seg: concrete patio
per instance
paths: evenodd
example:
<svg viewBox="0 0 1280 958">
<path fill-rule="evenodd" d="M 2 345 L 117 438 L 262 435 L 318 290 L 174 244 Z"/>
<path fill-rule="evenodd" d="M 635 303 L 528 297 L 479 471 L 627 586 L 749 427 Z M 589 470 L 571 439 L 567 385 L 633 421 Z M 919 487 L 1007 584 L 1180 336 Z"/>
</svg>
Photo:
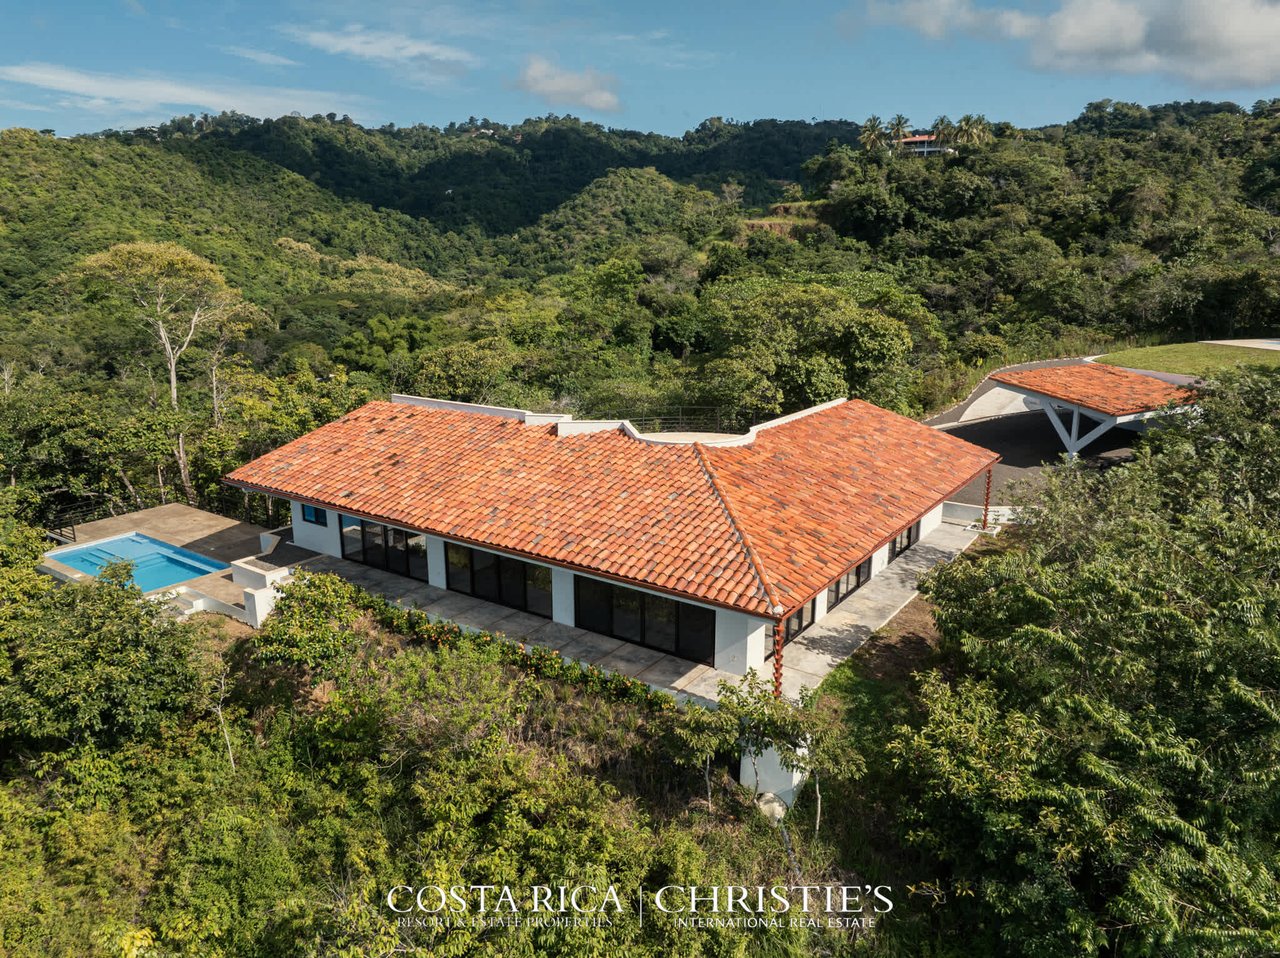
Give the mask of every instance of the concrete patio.
<svg viewBox="0 0 1280 958">
<path fill-rule="evenodd" d="M 331 573 L 407 608 L 421 609 L 437 620 L 451 621 L 469 629 L 505 634 L 508 639 L 559 652 L 562 656 L 632 677 L 684 699 L 709 702 L 717 700 L 719 682 L 736 683 L 741 677 L 635 644 L 560 623 L 358 563 L 313 552 L 293 545 L 286 529 L 278 541 L 268 535 L 264 552 L 263 528 L 177 503 L 84 524 L 77 529 L 77 542 L 85 543 L 135 531 L 225 562 L 260 556 L 257 566 Z M 954 558 L 972 543 L 979 533 L 946 521 L 783 649 L 783 692 L 794 699 L 804 687 L 813 688 L 909 602 L 924 571 Z M 179 606 L 183 595 L 209 596 L 226 607 L 222 611 L 242 617 L 244 586 L 233 581 L 230 568 L 180 583 Z M 771 679 L 772 661 L 766 661 L 761 678 Z"/>
<path fill-rule="evenodd" d="M 638 679 L 654 687 L 675 692 L 679 698 L 716 702 L 720 681 L 736 684 L 741 677 L 621 640 L 558 623 L 463 594 L 442 590 L 417 581 L 352 562 L 314 553 L 299 566 L 313 572 L 331 572 L 403 606 L 422 610 L 437 619 L 451 621 L 470 629 L 500 633 L 513 640 L 557 651 L 563 656 Z M 804 687 L 815 688 L 837 666 L 896 615 L 916 593 L 917 582 L 926 571 L 959 555 L 980 533 L 946 521 L 783 649 L 783 693 L 794 700 Z M 767 682 L 772 676 L 772 660 L 768 660 L 761 674 Z"/>
<path fill-rule="evenodd" d="M 737 682 L 737 676 L 635 644 L 566 625 L 460 593 L 446 591 L 412 579 L 345 560 L 312 553 L 313 557 L 299 564 L 309 572 L 330 572 L 405 607 L 421 609 L 437 620 L 447 620 L 472 630 L 501 633 L 509 639 L 559 652 L 562 656 L 639 679 L 654 687 L 676 692 L 681 697 L 714 702 L 720 681 Z"/>
<path fill-rule="evenodd" d="M 960 525 L 944 522 L 940 526 L 893 562 L 861 588 L 785 647 L 783 654 L 783 694 L 789 698 L 796 699 L 802 688 L 816 688 L 833 669 L 846 659 L 876 631 L 888 623 L 915 596 L 921 575 L 936 566 L 952 560 L 967 548 L 981 533 Z"/>
</svg>

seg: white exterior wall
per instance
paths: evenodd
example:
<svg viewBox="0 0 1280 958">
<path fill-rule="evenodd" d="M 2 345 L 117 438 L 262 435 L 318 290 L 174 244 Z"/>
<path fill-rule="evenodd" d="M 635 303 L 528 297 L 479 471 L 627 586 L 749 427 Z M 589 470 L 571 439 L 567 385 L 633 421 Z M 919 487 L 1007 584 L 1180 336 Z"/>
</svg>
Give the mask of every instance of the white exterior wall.
<svg viewBox="0 0 1280 958">
<path fill-rule="evenodd" d="M 436 536 L 426 535 L 426 547 L 428 582 L 432 586 L 442 589 L 446 589 L 446 568 L 445 541 Z"/>
<path fill-rule="evenodd" d="M 773 624 L 771 620 L 760 619 L 743 613 L 725 609 L 717 609 L 715 623 L 715 648 L 713 664 L 716 669 L 739 675 L 745 675 L 749 669 L 755 669 L 759 674 L 763 671 L 766 651 Z"/>
<path fill-rule="evenodd" d="M 779 753 L 773 747 L 755 755 L 754 765 L 751 752 L 744 752 L 741 759 L 739 780 L 741 784 L 749 788 L 755 788 L 757 784 L 756 778 L 757 772 L 759 777 L 758 786 L 759 794 L 772 793 L 782 800 L 790 808 L 800 787 L 806 777 L 798 772 L 790 771 L 783 767 Z"/>
<path fill-rule="evenodd" d="M 574 574 L 570 570 L 552 565 L 552 615 L 553 621 L 571 627 L 575 625 L 575 603 Z"/>
<path fill-rule="evenodd" d="M 922 517 L 920 523 L 920 538 L 922 539 L 927 536 L 939 527 L 942 521 L 942 504 L 940 504 Z"/>
<path fill-rule="evenodd" d="M 326 510 L 328 518 L 328 526 L 321 526 L 306 522 L 302 519 L 302 504 L 296 501 L 291 501 L 293 540 L 296 545 L 312 551 L 341 558 L 342 553 L 341 544 L 341 533 L 342 517 L 334 510 Z"/>
<path fill-rule="evenodd" d="M 889 546 L 887 543 L 874 553 L 872 557 L 871 576 L 877 575 L 885 569 L 889 563 Z"/>
<path fill-rule="evenodd" d="M 815 622 L 825 616 L 829 610 L 827 606 L 828 596 L 826 588 L 818 593 L 814 600 L 815 604 L 814 616 Z"/>
</svg>

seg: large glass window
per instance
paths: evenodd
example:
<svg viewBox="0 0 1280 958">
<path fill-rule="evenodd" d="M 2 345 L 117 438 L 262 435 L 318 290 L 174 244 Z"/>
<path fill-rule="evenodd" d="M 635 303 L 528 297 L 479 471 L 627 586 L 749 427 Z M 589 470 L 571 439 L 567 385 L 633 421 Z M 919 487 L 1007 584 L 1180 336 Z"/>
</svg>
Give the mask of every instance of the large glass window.
<svg viewBox="0 0 1280 958">
<path fill-rule="evenodd" d="M 409 534 L 407 540 L 408 562 L 408 576 L 423 581 L 428 581 L 427 553 L 426 536 L 422 534 Z"/>
<path fill-rule="evenodd" d="M 500 600 L 498 558 L 495 554 L 478 550 L 470 549 L 470 554 L 472 573 L 472 594 L 483 599 L 496 602 Z"/>
<path fill-rule="evenodd" d="M 784 641 L 789 642 L 813 624 L 816 614 L 816 597 L 805 604 L 786 620 L 785 628 Z"/>
<path fill-rule="evenodd" d="M 712 610 L 679 602 L 679 621 L 678 652 L 682 657 L 713 665 L 715 648 L 715 614 Z"/>
<path fill-rule="evenodd" d="M 428 581 L 426 544 L 426 536 L 383 524 L 343 516 L 341 520 L 341 541 L 343 558 L 423 581 Z"/>
<path fill-rule="evenodd" d="M 387 551 L 387 570 L 402 575 L 408 575 L 408 552 L 407 543 L 408 533 L 404 530 L 392 527 L 386 527 L 384 535 Z"/>
<path fill-rule="evenodd" d="M 827 607 L 830 610 L 866 583 L 871 578 L 871 558 L 869 557 L 851 570 L 829 585 Z"/>
<path fill-rule="evenodd" d="M 549 618 L 552 616 L 552 573 L 551 568 L 531 563 L 525 563 L 526 611 Z"/>
<path fill-rule="evenodd" d="M 467 547 L 450 543 L 446 543 L 446 584 L 448 589 L 469 594 L 472 590 L 471 585 L 471 565 L 470 556 L 471 550 Z"/>
<path fill-rule="evenodd" d="M 647 644 L 663 651 L 674 653 L 677 649 L 677 644 L 679 621 L 679 604 L 675 600 L 654 596 L 645 596 L 645 639 Z"/>
<path fill-rule="evenodd" d="M 920 523 L 916 522 L 902 531 L 895 537 L 890 546 L 890 560 L 895 559 L 918 541 L 920 532 Z"/>
<path fill-rule="evenodd" d="M 453 543 L 446 543 L 446 584 L 449 589 L 549 618 L 551 614 L 551 570 L 547 567 Z"/>
<path fill-rule="evenodd" d="M 361 520 L 344 516 L 341 521 L 342 531 L 342 557 L 357 562 L 363 562 L 363 547 L 362 524 Z"/>
<path fill-rule="evenodd" d="M 575 623 L 580 628 L 644 645 L 688 659 L 711 664 L 714 658 L 715 642 L 715 613 L 711 609 L 580 576 L 575 576 Z"/>
<path fill-rule="evenodd" d="M 612 635 L 612 595 L 613 587 L 609 584 L 575 575 L 575 625 L 582 629 L 607 635 Z"/>
<path fill-rule="evenodd" d="M 386 527 L 378 523 L 371 523 L 366 521 L 362 523 L 364 564 L 379 568 L 386 568 L 385 536 L 386 532 Z"/>
</svg>

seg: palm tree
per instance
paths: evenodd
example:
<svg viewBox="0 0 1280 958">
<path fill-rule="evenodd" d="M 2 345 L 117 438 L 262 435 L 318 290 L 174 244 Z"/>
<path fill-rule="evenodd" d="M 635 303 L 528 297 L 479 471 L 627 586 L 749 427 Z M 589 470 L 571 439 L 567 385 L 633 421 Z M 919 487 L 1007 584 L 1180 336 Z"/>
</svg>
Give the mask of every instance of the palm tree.
<svg viewBox="0 0 1280 958">
<path fill-rule="evenodd" d="M 885 148 L 886 132 L 882 119 L 873 114 L 865 120 L 861 126 L 859 137 L 859 141 L 863 148 L 869 151 L 878 151 Z"/>
<path fill-rule="evenodd" d="M 980 145 L 990 142 L 993 138 L 989 124 L 983 115 L 965 114 L 956 125 L 955 138 L 957 143 L 968 145 Z"/>
<path fill-rule="evenodd" d="M 894 145 L 895 149 L 901 149 L 901 141 L 911 135 L 912 130 L 908 118 L 900 113 L 892 118 L 888 125 L 887 132 Z"/>
<path fill-rule="evenodd" d="M 940 115 L 934 121 L 931 128 L 931 132 L 934 137 L 934 145 L 940 148 L 955 138 L 956 128 L 947 115 Z"/>
</svg>

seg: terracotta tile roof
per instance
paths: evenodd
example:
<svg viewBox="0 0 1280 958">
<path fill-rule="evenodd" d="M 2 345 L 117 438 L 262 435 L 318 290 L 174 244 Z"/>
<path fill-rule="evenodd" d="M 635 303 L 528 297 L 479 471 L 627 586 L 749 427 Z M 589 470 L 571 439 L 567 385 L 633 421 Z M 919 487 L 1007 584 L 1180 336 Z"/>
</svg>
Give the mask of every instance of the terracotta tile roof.
<svg viewBox="0 0 1280 958">
<path fill-rule="evenodd" d="M 1108 415 L 1119 416 L 1151 411 L 1173 402 L 1185 402 L 1192 398 L 1192 391 L 1143 374 L 1099 363 L 1082 363 L 1073 365 L 995 373 L 990 379 L 1032 391 Z"/>
<path fill-rule="evenodd" d="M 1000 459 L 997 454 L 868 403 L 854 400 L 759 431 L 750 445 L 704 448 L 705 453 L 733 505 L 740 525 L 756 549 L 768 579 L 789 609 L 797 606 Z"/>
<path fill-rule="evenodd" d="M 388 402 L 371 403 L 230 473 L 229 483 L 416 530 L 547 561 L 770 618 L 790 611 L 995 461 L 997 455 L 880 408 L 854 400 L 758 430 L 751 442 L 730 446 L 649 443 L 613 429 L 572 436 L 557 436 L 555 425 L 535 425 L 496 416 Z"/>
</svg>

